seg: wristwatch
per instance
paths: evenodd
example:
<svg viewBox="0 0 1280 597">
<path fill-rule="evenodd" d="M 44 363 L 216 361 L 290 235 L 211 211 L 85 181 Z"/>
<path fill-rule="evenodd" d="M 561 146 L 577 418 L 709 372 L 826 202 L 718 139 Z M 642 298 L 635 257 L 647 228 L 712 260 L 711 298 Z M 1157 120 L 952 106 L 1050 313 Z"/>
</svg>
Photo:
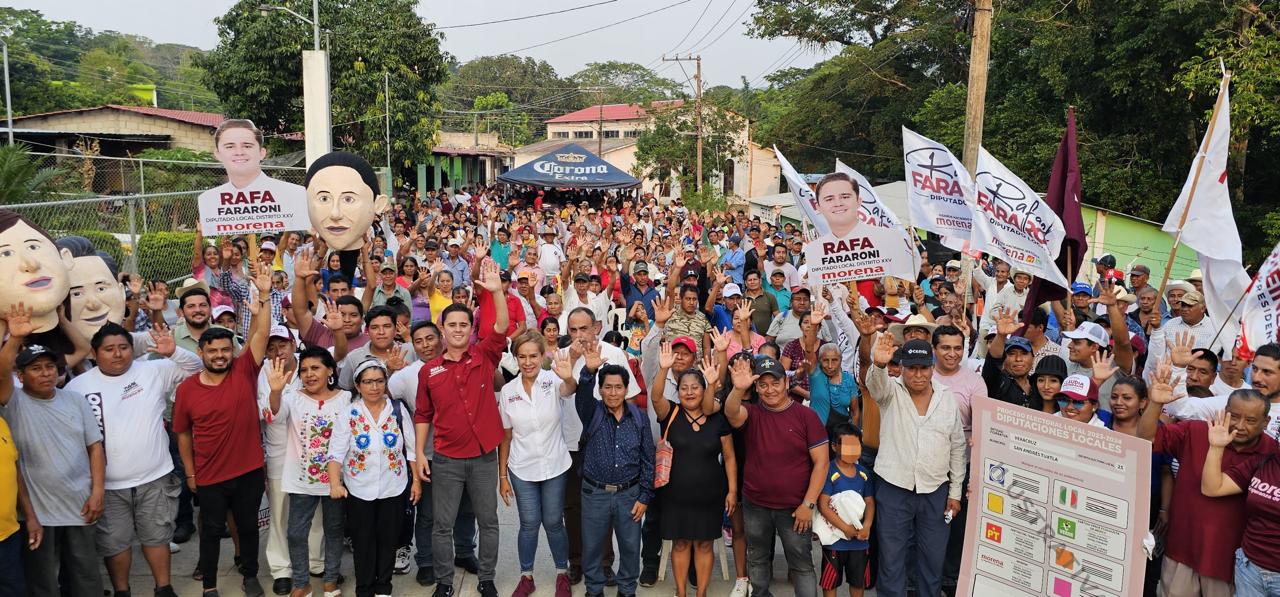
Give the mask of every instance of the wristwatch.
<svg viewBox="0 0 1280 597">
<path fill-rule="evenodd" d="M 813 510 L 816 508 L 816 504 L 813 502 L 805 502 L 803 505 L 807 507 L 808 509 Z"/>
</svg>

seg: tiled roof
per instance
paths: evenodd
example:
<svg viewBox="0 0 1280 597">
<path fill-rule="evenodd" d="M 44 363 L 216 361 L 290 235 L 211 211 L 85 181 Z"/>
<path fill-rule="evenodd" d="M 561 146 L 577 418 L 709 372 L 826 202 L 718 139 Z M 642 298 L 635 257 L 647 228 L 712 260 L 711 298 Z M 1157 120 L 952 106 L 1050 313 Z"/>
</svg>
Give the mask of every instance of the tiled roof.
<svg viewBox="0 0 1280 597">
<path fill-rule="evenodd" d="M 639 104 L 609 104 L 593 106 L 572 112 L 547 120 L 546 123 L 559 123 L 592 122 L 600 120 L 612 121 L 644 119 L 648 117 L 646 107 Z M 681 106 L 685 101 L 681 99 L 674 100 L 664 100 L 652 102 L 648 107 L 652 109 Z"/>
<path fill-rule="evenodd" d="M 134 106 L 110 104 L 96 107 L 65 110 L 14 117 L 15 122 L 23 119 L 84 112 L 107 109 L 119 110 L 157 117 L 212 128 L 216 128 L 225 118 L 222 114 L 203 112 L 152 107 L 148 106 Z"/>
</svg>

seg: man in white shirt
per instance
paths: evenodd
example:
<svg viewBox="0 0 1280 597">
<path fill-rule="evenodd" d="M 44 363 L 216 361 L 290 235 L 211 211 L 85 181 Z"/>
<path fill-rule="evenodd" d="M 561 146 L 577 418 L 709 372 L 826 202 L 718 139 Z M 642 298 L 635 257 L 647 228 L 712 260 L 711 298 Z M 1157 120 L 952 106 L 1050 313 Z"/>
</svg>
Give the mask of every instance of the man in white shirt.
<svg viewBox="0 0 1280 597">
<path fill-rule="evenodd" d="M 1189 332 L 1195 339 L 1194 347 L 1207 348 L 1216 353 L 1220 348 L 1214 338 L 1217 333 L 1217 327 L 1208 315 L 1203 296 L 1200 292 L 1193 290 L 1184 294 L 1178 301 L 1180 305 L 1180 316 L 1170 319 L 1152 334 L 1148 348 L 1148 355 L 1143 374 L 1145 379 L 1149 380 L 1159 361 L 1167 352 L 1170 340 L 1180 333 Z"/>
<path fill-rule="evenodd" d="M 564 251 L 555 243 L 556 232 L 553 227 L 545 225 L 540 232 L 543 241 L 538 245 L 538 264 L 545 276 L 543 284 L 550 284 L 552 279 L 561 274 L 561 264 L 567 260 Z"/>
<path fill-rule="evenodd" d="M 96 538 L 99 554 L 103 556 L 113 586 L 116 592 L 129 590 L 129 573 L 132 561 L 132 543 L 138 540 L 158 588 L 170 586 L 170 542 L 173 535 L 181 481 L 170 474 L 174 469 L 164 424 L 164 411 L 178 384 L 202 369 L 202 361 L 193 353 L 176 347 L 172 333 L 152 331 L 154 346 L 150 351 L 164 358 L 155 360 L 134 360 L 134 339 L 126 329 L 114 323 L 106 323 L 89 342 L 96 367 L 68 382 L 66 389 L 84 395 L 96 416 L 104 438 L 106 462 L 104 513 L 97 526 Z"/>
<path fill-rule="evenodd" d="M 409 410 L 411 415 L 416 405 L 419 373 L 424 364 L 440 355 L 443 351 L 440 329 L 431 321 L 421 321 L 414 324 L 410 333 L 415 360 L 392 374 L 387 383 L 387 391 L 392 398 L 400 400 Z M 417 567 L 416 580 L 421 587 L 435 584 L 435 576 L 432 564 L 431 537 L 433 525 L 432 496 L 432 484 L 423 483 L 414 523 L 414 541 L 415 545 L 414 562 Z M 476 544 L 476 523 L 470 500 L 464 491 L 454 526 L 455 559 L 465 562 L 476 562 L 475 554 Z M 433 456 L 434 433 L 428 435 L 423 451 L 428 460 Z"/>
<path fill-rule="evenodd" d="M 784 283 L 787 289 L 794 291 L 800 287 L 801 283 L 800 276 L 796 267 L 789 262 L 788 257 L 788 251 L 783 243 L 774 246 L 772 259 L 764 263 L 765 279 L 772 279 L 773 272 L 777 270 L 783 271 L 785 278 Z"/>
<path fill-rule="evenodd" d="M 881 442 L 877 456 L 876 471 L 882 478 L 876 489 L 876 529 L 881 551 L 878 594 L 893 597 L 906 595 L 908 561 L 915 567 L 914 583 L 920 595 L 936 595 L 940 593 L 943 564 L 951 524 L 965 524 L 952 519 L 959 511 L 967 465 L 965 454 L 967 443 L 955 400 L 946 386 L 934 380 L 934 357 L 932 347 L 924 340 L 911 340 L 895 352 L 891 335 L 883 334 L 877 341 L 872 354 L 873 365 L 866 378 L 867 389 L 881 409 Z M 902 368 L 902 377 L 895 380 L 889 377 L 886 368 L 895 355 Z M 917 441 L 924 437 L 945 439 L 941 441 Z M 909 555 L 906 549 L 914 544 L 916 553 Z"/>
<path fill-rule="evenodd" d="M 565 500 L 565 521 L 570 543 L 570 578 L 581 577 L 582 536 L 581 513 L 581 471 L 583 463 L 583 454 L 578 450 L 584 427 L 575 409 L 567 408 L 563 410 L 562 425 L 565 442 L 570 451 L 571 462 Z M 602 324 L 589 308 L 579 307 L 571 311 L 566 308 L 567 318 L 566 332 L 572 340 L 571 346 L 558 350 L 557 355 L 567 354 L 573 363 L 573 375 L 576 380 L 585 364 L 584 350 L 588 343 L 598 343 L 603 364 L 619 365 L 630 371 L 627 354 L 621 349 L 600 340 Z M 641 391 L 634 376 L 629 376 L 626 398 L 632 401 Z M 606 542 L 603 557 L 604 568 L 612 571 L 613 553 L 610 543 Z M 600 399 L 598 385 L 595 389 L 595 398 Z"/>
<path fill-rule="evenodd" d="M 573 289 L 565 292 L 563 310 L 560 321 L 562 331 L 568 327 L 568 314 L 580 307 L 591 310 L 595 320 L 599 322 L 606 322 L 612 305 L 606 293 L 595 293 L 589 291 L 590 278 L 588 274 L 580 272 L 574 275 L 573 284 Z M 604 331 L 603 324 L 598 331 L 597 338 L 602 338 Z"/>
</svg>

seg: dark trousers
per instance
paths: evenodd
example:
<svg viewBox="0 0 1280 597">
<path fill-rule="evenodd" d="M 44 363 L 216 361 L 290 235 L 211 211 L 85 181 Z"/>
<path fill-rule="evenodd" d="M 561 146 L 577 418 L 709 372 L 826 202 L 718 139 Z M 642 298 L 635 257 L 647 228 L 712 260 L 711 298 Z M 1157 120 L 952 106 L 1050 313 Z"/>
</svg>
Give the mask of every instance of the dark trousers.
<svg viewBox="0 0 1280 597">
<path fill-rule="evenodd" d="M 398 540 L 404 515 L 404 501 L 402 496 L 394 496 L 389 498 L 367 501 L 352 497 L 346 498 L 346 520 L 352 541 L 353 559 L 356 581 L 356 597 L 372 597 L 379 594 L 388 595 L 392 593 L 392 577 Z"/>
<path fill-rule="evenodd" d="M 184 480 L 180 485 L 177 515 L 175 520 L 176 528 L 186 527 L 194 528 L 193 494 Z M 177 445 L 176 434 L 168 431 L 170 453 L 174 466 L 173 474 L 185 480 L 187 476 Z"/>
<path fill-rule="evenodd" d="M 942 582 L 943 591 L 948 595 L 955 595 L 963 552 L 967 511 L 969 503 L 967 495 L 967 479 L 966 481 L 966 491 L 962 493 L 960 511 L 956 513 L 950 526 L 947 546 L 944 559 Z M 1159 560 L 1155 558 L 1156 563 L 1158 567 Z M 1157 567 L 1157 578 L 1159 568 Z"/>
<path fill-rule="evenodd" d="M 641 559 L 642 569 L 654 569 L 658 567 L 663 542 L 659 525 L 661 517 L 661 500 L 653 499 L 649 505 L 644 517 L 642 529 L 642 542 Z"/>
<path fill-rule="evenodd" d="M 44 526 L 42 544 L 34 551 L 26 549 L 27 538 L 25 528 L 14 534 L 23 536 L 19 540 L 25 572 L 26 597 L 98 597 L 102 588 L 100 569 L 101 562 L 96 547 L 94 526 Z"/>
<path fill-rule="evenodd" d="M 583 459 L 583 451 L 571 451 L 571 466 L 566 484 L 564 514 L 569 543 L 569 561 L 571 566 L 582 567 L 582 553 L 583 549 L 582 534 L 582 516 L 581 471 Z M 605 541 L 602 559 L 602 566 L 612 569 L 615 557 L 612 541 Z M 611 533 L 611 527 L 606 532 Z"/>
<path fill-rule="evenodd" d="M 26 537 L 25 532 L 21 529 L 11 534 L 8 538 L 0 541 L 0 595 L 8 595 L 19 596 L 28 594 L 24 580 L 24 572 L 22 562 L 22 552 L 25 551 Z"/>
<path fill-rule="evenodd" d="M 197 486 L 196 494 L 200 502 L 200 524 L 199 565 L 203 575 L 203 587 L 207 589 L 216 588 L 218 571 L 220 544 L 228 510 L 231 514 L 239 534 L 241 553 L 241 571 L 245 577 L 256 577 L 258 572 L 259 548 L 258 513 L 265 490 L 265 471 L 261 468 L 216 484 Z"/>
<path fill-rule="evenodd" d="M 888 482 L 881 482 L 876 489 L 876 506 L 874 530 L 878 535 L 880 552 L 877 594 L 883 597 L 906 597 L 908 577 L 913 580 L 917 595 L 938 595 L 940 591 L 943 562 L 950 530 L 944 519 L 944 513 L 949 485 L 945 482 L 931 493 L 919 494 L 911 490 L 900 488 Z M 964 524 L 962 519 L 951 524 Z"/>
</svg>

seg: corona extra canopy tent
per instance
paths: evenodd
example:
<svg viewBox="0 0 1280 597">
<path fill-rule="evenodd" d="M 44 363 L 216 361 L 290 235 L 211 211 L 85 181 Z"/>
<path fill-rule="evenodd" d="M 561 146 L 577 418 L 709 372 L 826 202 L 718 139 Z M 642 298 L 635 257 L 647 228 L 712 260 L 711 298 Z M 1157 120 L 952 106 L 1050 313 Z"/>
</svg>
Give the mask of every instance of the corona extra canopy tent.
<svg viewBox="0 0 1280 597">
<path fill-rule="evenodd" d="M 637 187 L 641 184 L 639 180 L 576 144 L 571 143 L 497 177 L 498 182 L 545 187 L 599 189 L 621 189 Z"/>
</svg>

